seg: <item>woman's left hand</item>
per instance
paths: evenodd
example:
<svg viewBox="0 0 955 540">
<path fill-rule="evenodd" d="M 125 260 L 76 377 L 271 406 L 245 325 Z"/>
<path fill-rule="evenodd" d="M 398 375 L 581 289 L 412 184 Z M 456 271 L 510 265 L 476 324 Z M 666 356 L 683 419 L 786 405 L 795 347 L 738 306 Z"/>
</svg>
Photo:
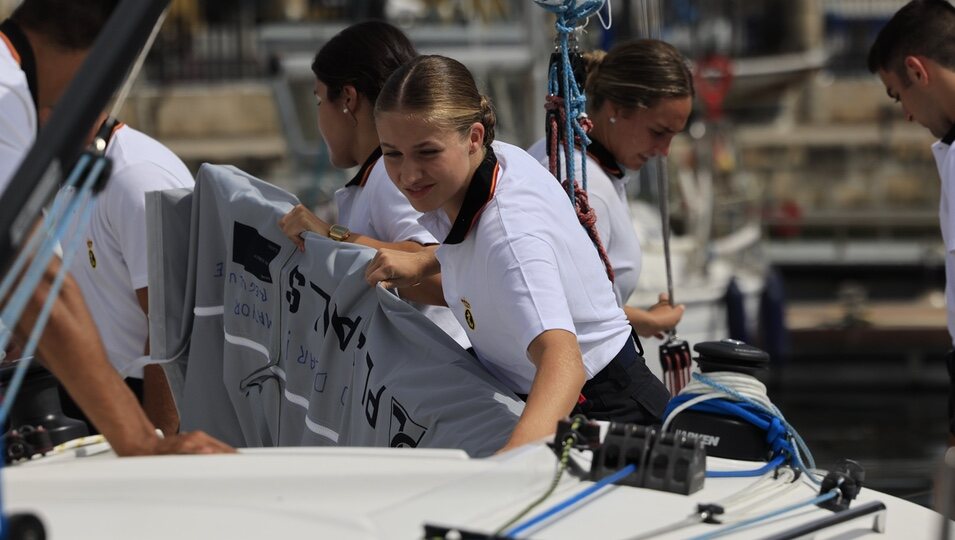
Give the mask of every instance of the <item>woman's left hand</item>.
<svg viewBox="0 0 955 540">
<path fill-rule="evenodd" d="M 299 204 L 279 220 L 278 225 L 283 232 L 297 247 L 300 251 L 304 252 L 305 246 L 302 233 L 307 231 L 316 233 L 323 236 L 328 236 L 329 230 L 329 225 L 315 215 L 303 205 Z"/>
</svg>

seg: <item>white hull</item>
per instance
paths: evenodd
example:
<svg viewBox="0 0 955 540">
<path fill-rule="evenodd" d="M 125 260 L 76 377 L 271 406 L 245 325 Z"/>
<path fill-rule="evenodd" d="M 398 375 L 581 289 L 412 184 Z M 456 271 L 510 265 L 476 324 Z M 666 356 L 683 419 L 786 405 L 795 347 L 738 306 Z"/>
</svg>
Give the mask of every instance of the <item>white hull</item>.
<svg viewBox="0 0 955 540">
<path fill-rule="evenodd" d="M 244 450 L 240 455 L 151 457 L 116 459 L 110 452 L 79 459 L 71 453 L 38 460 L 3 470 L 5 510 L 36 512 L 45 523 L 49 538 L 93 539 L 112 538 L 164 539 L 173 538 L 330 538 L 340 539 L 421 538 L 425 522 L 490 532 L 547 489 L 554 471 L 555 459 L 547 448 L 535 444 L 491 459 L 468 459 L 462 452 L 418 449 L 306 448 Z M 694 512 L 697 503 L 712 502 L 747 487 L 754 479 L 707 479 L 703 491 L 687 496 L 629 487 L 612 487 L 559 520 L 531 534 L 535 538 L 624 538 L 676 522 Z M 885 535 L 871 533 L 872 516 L 822 532 L 819 538 L 937 538 L 941 518 L 930 510 L 878 492 L 863 490 L 855 505 L 874 500 L 884 501 L 888 509 Z M 757 538 L 829 515 L 828 511 L 812 507 L 798 511 L 732 538 Z M 815 489 L 803 484 L 761 507 L 767 511 L 815 496 Z M 543 509 L 581 490 L 585 484 L 567 475 Z M 713 525 L 698 525 L 658 538 L 683 538 L 715 530 Z M 710 458 L 709 467 L 749 469 L 753 464 Z"/>
</svg>

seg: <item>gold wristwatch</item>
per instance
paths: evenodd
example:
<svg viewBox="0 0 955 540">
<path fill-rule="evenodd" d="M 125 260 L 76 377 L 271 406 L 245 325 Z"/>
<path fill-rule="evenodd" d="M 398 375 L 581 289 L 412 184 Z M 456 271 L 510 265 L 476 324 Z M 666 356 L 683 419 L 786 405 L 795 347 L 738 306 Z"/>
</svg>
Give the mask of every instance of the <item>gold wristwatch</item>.
<svg viewBox="0 0 955 540">
<path fill-rule="evenodd" d="M 343 242 L 347 240 L 350 236 L 350 230 L 346 227 L 342 225 L 338 224 L 334 224 L 329 228 L 328 237 L 336 241 Z"/>
</svg>

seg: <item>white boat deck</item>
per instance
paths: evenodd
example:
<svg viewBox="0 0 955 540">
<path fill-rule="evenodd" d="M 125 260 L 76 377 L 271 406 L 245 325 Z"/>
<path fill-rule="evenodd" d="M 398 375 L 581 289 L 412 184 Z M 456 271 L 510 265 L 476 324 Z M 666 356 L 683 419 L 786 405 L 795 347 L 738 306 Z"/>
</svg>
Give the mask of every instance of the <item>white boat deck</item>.
<svg viewBox="0 0 955 540">
<path fill-rule="evenodd" d="M 422 538 L 424 522 L 490 533 L 546 489 L 554 473 L 555 457 L 545 446 L 531 445 L 491 459 L 469 459 L 462 452 L 445 450 L 342 448 L 299 448 L 244 450 L 239 455 L 146 457 L 117 459 L 108 451 L 89 457 L 75 457 L 74 452 L 36 460 L 3 470 L 4 496 L 7 511 L 32 511 L 41 515 L 50 538 L 296 538 Z M 680 521 L 695 511 L 697 503 L 714 502 L 751 484 L 755 478 L 709 479 L 701 492 L 688 496 L 629 487 L 611 487 L 544 527 L 528 531 L 533 538 L 626 538 Z M 941 516 L 923 507 L 865 488 L 853 505 L 878 500 L 888 506 L 885 535 L 872 534 L 873 516 L 822 531 L 816 538 L 939 538 Z M 800 510 L 737 534 L 731 538 L 758 538 L 818 519 L 830 513 L 816 507 Z M 813 497 L 817 492 L 805 483 L 761 507 L 767 511 Z M 531 516 L 583 488 L 585 483 L 566 474 L 556 493 Z M 698 525 L 656 538 L 684 538 L 716 530 L 716 525 Z M 749 469 L 755 464 L 709 458 L 709 467 Z"/>
</svg>

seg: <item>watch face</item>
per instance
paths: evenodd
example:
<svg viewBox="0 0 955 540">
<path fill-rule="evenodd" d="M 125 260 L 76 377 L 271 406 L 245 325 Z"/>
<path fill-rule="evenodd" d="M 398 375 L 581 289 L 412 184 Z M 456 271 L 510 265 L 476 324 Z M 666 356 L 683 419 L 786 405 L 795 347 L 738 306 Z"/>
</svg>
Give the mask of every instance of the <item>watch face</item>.
<svg viewBox="0 0 955 540">
<path fill-rule="evenodd" d="M 331 226 L 329 230 L 329 237 L 337 241 L 344 241 L 350 236 L 350 232 L 348 228 L 337 224 Z"/>
</svg>

